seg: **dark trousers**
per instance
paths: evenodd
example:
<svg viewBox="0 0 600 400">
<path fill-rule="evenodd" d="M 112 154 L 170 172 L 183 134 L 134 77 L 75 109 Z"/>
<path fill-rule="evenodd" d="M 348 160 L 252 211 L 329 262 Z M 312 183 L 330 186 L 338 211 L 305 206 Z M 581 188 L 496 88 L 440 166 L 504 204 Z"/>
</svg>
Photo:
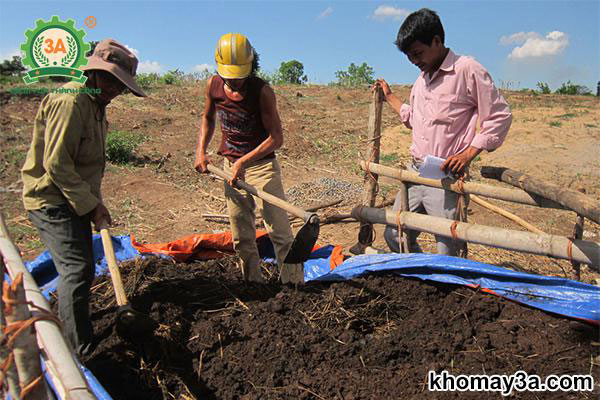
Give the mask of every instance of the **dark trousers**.
<svg viewBox="0 0 600 400">
<path fill-rule="evenodd" d="M 48 249 L 54 262 L 59 278 L 57 289 L 59 317 L 64 325 L 64 333 L 78 354 L 83 355 L 89 351 L 93 337 L 93 330 L 89 313 L 89 304 L 90 290 L 95 272 L 92 247 L 92 234 L 90 214 L 81 217 L 76 214 L 66 205 L 46 207 L 29 212 L 29 219 L 38 229 L 42 241 Z"/>
</svg>

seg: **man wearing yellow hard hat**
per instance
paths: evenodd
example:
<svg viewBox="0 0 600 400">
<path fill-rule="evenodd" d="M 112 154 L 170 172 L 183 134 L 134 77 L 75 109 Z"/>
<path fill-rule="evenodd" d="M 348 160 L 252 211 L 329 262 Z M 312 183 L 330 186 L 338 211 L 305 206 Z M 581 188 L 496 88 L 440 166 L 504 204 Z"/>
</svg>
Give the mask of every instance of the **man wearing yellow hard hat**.
<svg viewBox="0 0 600 400">
<path fill-rule="evenodd" d="M 207 81 L 205 105 L 194 166 L 197 171 L 205 173 L 209 162 L 206 152 L 214 133 L 216 116 L 221 124 L 222 138 L 218 153 L 224 157 L 224 170 L 232 176 L 232 180 L 225 183 L 225 192 L 235 249 L 240 256 L 242 273 L 245 281 L 260 282 L 264 281 L 259 266 L 260 259 L 256 243 L 255 218 L 256 203 L 261 210 L 266 228 L 274 245 L 277 261 L 281 270 L 280 278 L 283 283 L 304 283 L 303 265 L 283 263 L 294 239 L 286 211 L 231 186 L 234 180 L 241 179 L 253 186 L 285 200 L 280 167 L 274 152 L 283 145 L 283 133 L 274 91 L 266 82 L 256 76 L 258 65 L 258 56 L 246 37 L 238 33 L 229 33 L 222 36 L 217 43 L 215 54 L 217 73 Z"/>
</svg>

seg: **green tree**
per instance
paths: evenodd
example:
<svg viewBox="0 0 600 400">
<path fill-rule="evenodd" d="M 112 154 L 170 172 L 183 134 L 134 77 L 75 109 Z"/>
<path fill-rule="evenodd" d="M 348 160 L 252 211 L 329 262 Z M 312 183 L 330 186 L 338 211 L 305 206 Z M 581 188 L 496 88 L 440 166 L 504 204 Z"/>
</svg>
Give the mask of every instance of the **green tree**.
<svg viewBox="0 0 600 400">
<path fill-rule="evenodd" d="M 302 63 L 296 60 L 290 60 L 292 61 L 282 62 L 279 68 L 278 73 L 281 83 L 296 84 L 301 84 L 307 82 L 307 77 L 304 73 L 304 67 Z"/>
<path fill-rule="evenodd" d="M 335 75 L 338 80 L 337 84 L 344 86 L 356 86 L 366 84 L 370 84 L 374 83 L 374 73 L 373 68 L 369 66 L 366 62 L 363 62 L 362 65 L 358 66 L 353 63 L 352 62 L 346 71 L 341 70 L 336 72 Z"/>
<path fill-rule="evenodd" d="M 27 69 L 23 65 L 20 56 L 13 56 L 12 60 L 7 59 L 0 63 L 0 75 L 7 76 L 18 76 Z"/>
</svg>

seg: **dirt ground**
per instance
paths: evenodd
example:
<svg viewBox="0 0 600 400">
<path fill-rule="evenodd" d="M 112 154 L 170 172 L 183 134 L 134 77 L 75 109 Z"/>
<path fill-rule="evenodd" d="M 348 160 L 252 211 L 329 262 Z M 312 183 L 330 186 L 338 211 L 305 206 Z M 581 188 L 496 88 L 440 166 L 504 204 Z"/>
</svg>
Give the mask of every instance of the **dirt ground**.
<svg viewBox="0 0 600 400">
<path fill-rule="evenodd" d="M 93 291 L 92 318 L 100 342 L 92 354 L 83 360 L 114 399 L 338 399 L 449 399 L 454 398 L 499 399 L 501 394 L 492 392 L 444 393 L 428 392 L 427 371 L 447 371 L 453 374 L 512 374 L 519 370 L 544 377 L 553 374 L 593 374 L 597 383 L 600 376 L 599 367 L 591 365 L 590 354 L 597 354 L 597 328 L 560 318 L 464 287 L 429 283 L 388 275 L 373 275 L 339 283 L 311 283 L 300 289 L 279 285 L 275 268 L 266 264 L 262 270 L 269 279 L 266 284 L 248 286 L 241 282 L 234 256 L 216 261 L 182 264 L 156 259 L 123 263 L 122 268 L 126 290 L 135 309 L 151 317 L 160 324 L 154 335 L 130 337 L 115 334 L 116 311 L 112 289 L 106 277 L 98 280 Z M 597 387 L 594 393 L 543 392 L 515 392 L 511 399 L 592 399 L 600 393 Z"/>
<path fill-rule="evenodd" d="M 434 396 L 424 386 L 427 369 L 444 369 L 466 373 L 513 373 L 521 368 L 531 374 L 598 373 L 589 356 L 597 354 L 598 338 L 584 326 L 467 289 L 421 283 L 404 279 L 374 276 L 345 283 L 313 284 L 299 291 L 280 286 L 272 279 L 264 287 L 245 287 L 230 260 L 201 264 L 139 266 L 138 279 L 128 284 L 133 304 L 162 323 L 162 329 L 150 341 L 132 343 L 120 340 L 113 331 L 114 310 L 112 290 L 106 280 L 95 288 L 94 323 L 102 342 L 87 363 L 115 399 L 270 398 L 452 398 L 450 394 Z M 107 165 L 102 194 L 114 220 L 112 234 L 133 234 L 142 242 L 167 242 L 189 234 L 228 230 L 228 224 L 203 218 L 202 214 L 226 214 L 221 181 L 197 174 L 192 167 L 203 101 L 204 84 L 189 86 L 165 86 L 149 90 L 150 98 L 141 99 L 128 95 L 116 99 L 108 108 L 109 129 L 137 133 L 144 138 L 131 165 Z M 349 89 L 327 86 L 275 86 L 286 142 L 278 153 L 289 198 L 304 208 L 331 199 L 343 199 L 339 205 L 320 211 L 324 215 L 347 212 L 361 200 L 363 173 L 356 164 L 364 157 L 370 96 L 368 87 Z M 590 196 L 600 200 L 600 103 L 597 97 L 546 95 L 504 91 L 515 118 L 504 146 L 492 153 L 484 153 L 471 167 L 473 181 L 502 186 L 479 175 L 482 164 L 508 167 L 566 187 L 585 188 Z M 30 224 L 20 201 L 20 170 L 31 139 L 32 123 L 41 97 L 7 96 L 5 87 L 0 90 L 0 207 L 25 260 L 35 258 L 43 249 L 36 231 Z M 569 262 L 470 244 L 469 258 L 522 271 L 574 279 L 575 274 Z M 390 108 L 384 104 L 382 127 L 382 164 L 399 167 L 409 159 L 410 134 Z M 490 200 L 550 234 L 571 235 L 576 216 L 573 212 L 544 209 Z M 357 221 L 322 226 L 319 244 L 342 244 L 346 254 L 357 238 Z M 469 212 L 469 222 L 522 230 L 520 226 L 473 203 Z M 380 179 L 378 201 L 395 197 L 393 180 Z M 600 241 L 600 225 L 585 220 L 584 239 Z M 600 275 L 582 265 L 581 280 L 590 284 Z M 418 239 L 425 250 L 434 252 L 433 236 L 424 234 Z M 385 248 L 382 226 L 377 226 L 374 247 Z M 553 398 L 544 395 L 519 394 L 514 398 Z M 410 88 L 392 87 L 405 99 Z M 212 146 L 213 153 L 221 136 L 217 129 Z"/>
</svg>

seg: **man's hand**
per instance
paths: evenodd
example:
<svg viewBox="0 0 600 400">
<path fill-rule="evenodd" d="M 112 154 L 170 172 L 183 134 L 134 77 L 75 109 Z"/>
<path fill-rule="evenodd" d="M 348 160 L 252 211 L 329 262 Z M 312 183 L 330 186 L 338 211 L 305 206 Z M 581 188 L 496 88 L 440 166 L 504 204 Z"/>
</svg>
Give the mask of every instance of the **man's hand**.
<svg viewBox="0 0 600 400">
<path fill-rule="evenodd" d="M 211 162 L 210 161 L 206 155 L 205 153 L 200 153 L 196 158 L 194 163 L 194 167 L 198 172 L 203 173 L 208 173 L 207 165 Z"/>
<path fill-rule="evenodd" d="M 234 181 L 238 179 L 244 180 L 245 176 L 245 169 L 244 162 L 240 159 L 239 159 L 232 165 L 231 170 L 232 179 L 227 182 L 232 186 L 234 185 Z"/>
<path fill-rule="evenodd" d="M 473 159 L 483 150 L 471 146 L 464 151 L 460 153 L 450 157 L 442 164 L 440 169 L 447 173 L 452 173 L 458 176 L 463 175 Z"/>
<path fill-rule="evenodd" d="M 384 98 L 387 101 L 388 96 L 392 94 L 391 88 L 389 86 L 387 82 L 383 79 L 377 79 L 371 88 L 371 92 L 375 91 L 377 87 L 381 88 L 383 92 Z"/>
<path fill-rule="evenodd" d="M 112 225 L 112 220 L 109 211 L 101 201 L 92 212 L 92 221 L 94 225 L 96 231 L 100 231 L 101 227 L 104 225 Z"/>
</svg>

